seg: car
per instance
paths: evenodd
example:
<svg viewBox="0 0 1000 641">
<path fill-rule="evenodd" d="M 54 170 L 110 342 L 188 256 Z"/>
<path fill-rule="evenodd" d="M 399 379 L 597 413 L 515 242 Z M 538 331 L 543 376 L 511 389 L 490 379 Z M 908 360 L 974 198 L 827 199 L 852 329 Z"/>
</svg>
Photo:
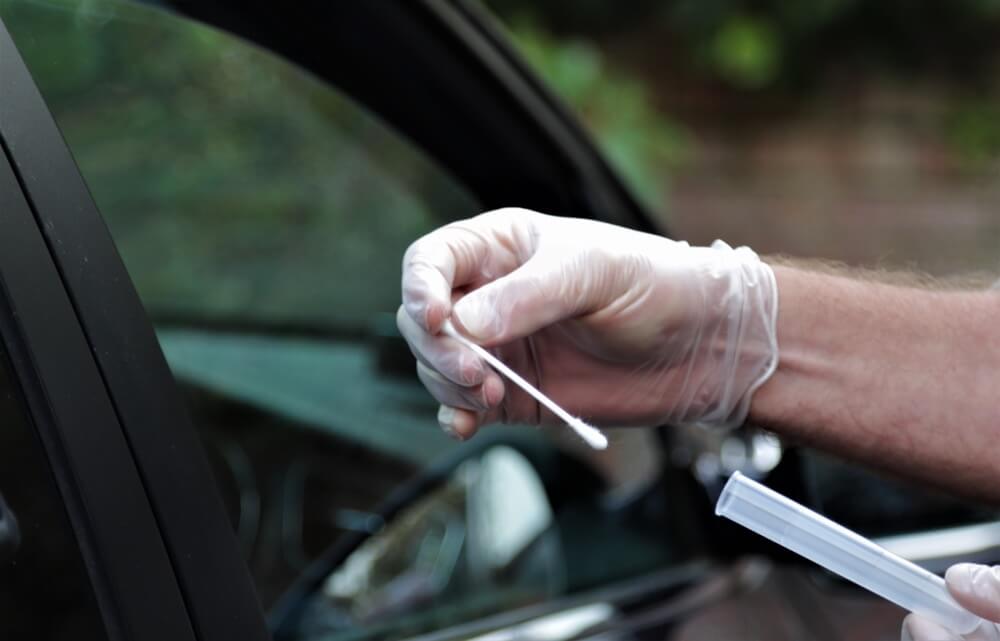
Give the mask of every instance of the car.
<svg viewBox="0 0 1000 641">
<path fill-rule="evenodd" d="M 464 0 L 275 3 L 258 0 L 90 1 L 0 0 L 0 403 L 0 632 L 5 638 L 219 640 L 550 638 L 891 638 L 903 613 L 714 518 L 711 507 L 728 472 L 740 469 L 938 571 L 956 558 L 998 559 L 996 513 L 882 478 L 749 427 L 724 435 L 662 427 L 611 431 L 611 449 L 598 455 L 559 428 L 495 427 L 465 443 L 450 442 L 436 426 L 434 403 L 415 377 L 413 357 L 395 330 L 400 257 L 411 240 L 443 223 L 497 207 L 520 206 L 667 234 L 599 152 L 582 126 L 524 63 L 485 8 Z"/>
</svg>

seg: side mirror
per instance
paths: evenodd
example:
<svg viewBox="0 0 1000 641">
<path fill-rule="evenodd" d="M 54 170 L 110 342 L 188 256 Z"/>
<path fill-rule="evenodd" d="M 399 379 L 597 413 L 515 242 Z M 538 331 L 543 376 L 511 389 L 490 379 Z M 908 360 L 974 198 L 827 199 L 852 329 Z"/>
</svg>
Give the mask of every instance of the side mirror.
<svg viewBox="0 0 1000 641">
<path fill-rule="evenodd" d="M 525 456 L 509 446 L 496 445 L 459 464 L 442 483 L 399 512 L 350 554 L 326 579 L 315 595 L 299 628 L 308 637 L 396 620 L 406 622 L 407 629 L 420 629 L 423 617 L 440 627 L 543 600 L 563 590 L 565 578 L 562 550 L 554 526 L 553 512 L 539 474 Z"/>
</svg>

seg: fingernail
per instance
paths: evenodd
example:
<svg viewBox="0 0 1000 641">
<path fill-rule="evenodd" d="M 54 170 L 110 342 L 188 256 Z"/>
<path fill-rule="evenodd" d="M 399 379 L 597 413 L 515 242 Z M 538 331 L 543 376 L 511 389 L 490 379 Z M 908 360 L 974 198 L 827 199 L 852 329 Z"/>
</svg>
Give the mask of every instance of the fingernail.
<svg viewBox="0 0 1000 641">
<path fill-rule="evenodd" d="M 441 405 L 438 411 L 437 419 L 441 428 L 450 436 L 458 440 L 462 440 L 461 436 L 457 431 L 454 426 L 455 419 L 457 414 L 455 409 L 449 406 Z"/>
<path fill-rule="evenodd" d="M 482 300 L 481 296 L 469 295 L 457 302 L 452 311 L 468 335 L 478 340 L 484 340 L 492 337 L 495 332 L 496 315 L 494 310 Z"/>
</svg>

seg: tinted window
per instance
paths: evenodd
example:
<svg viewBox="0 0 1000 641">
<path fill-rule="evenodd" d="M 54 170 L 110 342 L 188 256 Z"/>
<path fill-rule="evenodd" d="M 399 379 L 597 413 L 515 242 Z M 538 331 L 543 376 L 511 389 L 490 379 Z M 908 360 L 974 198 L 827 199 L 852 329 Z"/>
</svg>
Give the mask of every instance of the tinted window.
<svg viewBox="0 0 1000 641">
<path fill-rule="evenodd" d="M 661 567 L 675 558 L 661 523 L 603 512 L 602 493 L 609 475 L 634 489 L 655 470 L 655 441 L 643 431 L 630 432 L 612 452 L 592 459 L 571 436 L 510 428 L 460 446 L 437 428 L 436 405 L 416 379 L 413 357 L 395 332 L 400 263 L 405 247 L 418 236 L 450 220 L 477 214 L 477 200 L 408 140 L 336 89 L 245 41 L 157 10 L 114 2 L 31 2 L 0 0 L 2 14 L 67 138 L 155 325 L 172 370 L 185 391 L 262 601 L 287 638 L 325 638 L 332 634 L 393 637 L 433 630 Z M 346 542 L 374 535 L 351 553 Z"/>
<path fill-rule="evenodd" d="M 23 406 L 9 370 L 6 352 L 0 344 L 0 637 L 7 639 L 71 640 L 106 638 L 78 547 L 47 460 Z"/>
</svg>

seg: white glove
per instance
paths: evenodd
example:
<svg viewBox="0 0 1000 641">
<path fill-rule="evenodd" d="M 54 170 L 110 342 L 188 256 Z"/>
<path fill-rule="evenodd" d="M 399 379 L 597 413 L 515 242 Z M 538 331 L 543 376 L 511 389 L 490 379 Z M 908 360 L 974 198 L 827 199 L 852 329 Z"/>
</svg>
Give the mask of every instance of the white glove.
<svg viewBox="0 0 1000 641">
<path fill-rule="evenodd" d="M 555 422 L 531 397 L 505 382 L 468 349 L 438 332 L 449 316 L 460 333 L 488 348 L 567 410 L 591 422 L 610 424 L 700 424 L 719 427 L 737 426 L 747 418 L 752 393 L 773 373 L 778 360 L 776 334 L 777 288 L 773 272 L 748 248 L 733 249 L 719 240 L 710 247 L 700 247 L 595 221 L 553 217 L 522 209 L 502 209 L 442 227 L 411 244 L 403 260 L 403 304 L 397 316 L 398 327 L 417 358 L 419 378 L 442 404 L 438 422 L 458 439 L 470 437 L 480 425 L 497 421 L 538 423 Z"/>
<path fill-rule="evenodd" d="M 1000 641 L 1000 626 L 992 622 L 1000 622 L 1000 566 L 993 567 L 964 563 L 950 567 L 945 576 L 948 589 L 957 602 L 963 607 L 987 621 L 972 633 L 962 636 L 953 633 L 924 618 L 911 614 L 904 620 L 901 637 L 903 641 Z"/>
</svg>

